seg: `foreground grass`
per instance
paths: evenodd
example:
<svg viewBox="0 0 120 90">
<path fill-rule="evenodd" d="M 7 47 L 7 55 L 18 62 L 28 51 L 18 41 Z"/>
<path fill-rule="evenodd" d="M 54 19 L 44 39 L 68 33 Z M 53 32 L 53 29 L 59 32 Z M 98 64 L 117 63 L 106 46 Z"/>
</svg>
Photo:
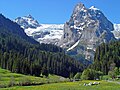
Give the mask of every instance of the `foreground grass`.
<svg viewBox="0 0 120 90">
<path fill-rule="evenodd" d="M 85 83 L 94 82 L 99 82 L 97 81 L 90 81 L 86 80 L 88 81 L 71 82 L 66 82 L 60 83 L 61 79 L 59 78 L 63 78 L 62 77 L 54 75 L 50 75 L 49 78 L 50 79 L 45 78 L 37 77 L 26 75 L 19 74 L 13 73 L 9 72 L 11 71 L 5 70 L 0 68 L 0 88 L 1 86 L 0 90 L 120 90 L 120 84 L 117 83 L 113 81 L 114 82 L 99 81 L 100 83 L 99 85 L 87 86 L 82 85 Z M 34 83 L 37 85 L 35 86 L 14 86 L 14 84 L 16 85 L 21 83 Z M 41 84 L 39 83 L 43 83 L 43 85 L 38 85 L 36 84 Z M 10 84 L 13 87 L 9 87 Z M 7 88 L 2 88 L 5 87 Z M 57 82 L 59 83 L 56 83 Z"/>
<path fill-rule="evenodd" d="M 60 82 L 60 78 L 62 77 L 54 75 L 49 75 L 49 78 L 44 78 L 32 76 L 20 74 L 12 73 L 10 71 L 3 69 L 0 68 L 0 88 L 14 86 L 14 85 L 17 86 L 15 85 L 29 84 L 42 84 L 51 83 Z"/>
<path fill-rule="evenodd" d="M 61 83 L 47 84 L 36 86 L 20 86 L 8 88 L 2 89 L 3 90 L 120 90 L 120 85 L 113 82 L 99 81 L 101 83 L 99 85 L 87 86 L 82 85 L 85 83 L 93 82 L 95 81 L 80 81 L 78 82 L 71 82 Z"/>
</svg>

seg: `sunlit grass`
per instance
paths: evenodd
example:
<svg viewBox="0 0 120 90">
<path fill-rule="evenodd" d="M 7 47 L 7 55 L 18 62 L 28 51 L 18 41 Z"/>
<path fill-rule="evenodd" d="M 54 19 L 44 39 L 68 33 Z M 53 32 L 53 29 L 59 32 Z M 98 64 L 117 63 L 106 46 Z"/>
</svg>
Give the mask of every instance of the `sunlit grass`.
<svg viewBox="0 0 120 90">
<path fill-rule="evenodd" d="M 99 82 L 97 81 L 87 81 L 89 80 L 85 81 L 73 82 L 60 83 L 48 84 L 36 86 L 20 86 L 3 89 L 6 90 L 120 90 L 120 85 L 113 82 L 113 83 L 108 82 L 104 81 L 98 81 L 101 83 L 99 85 L 87 86 L 82 85 L 85 83 L 94 82 Z"/>
<path fill-rule="evenodd" d="M 0 68 L 0 86 L 6 86 L 6 87 L 6 88 L 0 88 L 0 90 L 120 90 L 120 84 L 118 84 L 114 82 L 99 81 L 95 81 L 85 80 L 77 82 L 64 82 L 60 83 L 59 81 L 61 77 L 60 76 L 52 75 L 49 76 L 49 79 L 45 78 L 31 76 L 27 75 L 25 75 L 13 73 L 9 72 L 11 71 L 5 70 Z M 9 82 L 14 82 L 16 84 L 21 82 L 25 82 L 23 81 L 28 81 L 34 83 L 32 82 L 37 83 L 46 83 L 42 85 L 32 86 L 19 86 L 7 87 L 9 84 L 11 83 Z M 88 86 L 84 86 L 84 83 L 89 83 L 91 82 L 100 82 L 100 84 L 98 85 Z M 53 83 L 50 82 L 55 82 Z M 47 84 L 48 83 L 50 84 Z"/>
<path fill-rule="evenodd" d="M 55 75 L 49 75 L 49 78 L 44 78 L 38 77 L 27 75 L 19 74 L 15 73 L 11 73 L 10 71 L 3 69 L 0 68 L 0 87 L 9 87 L 9 85 L 13 83 L 13 84 L 17 85 L 18 84 L 27 82 L 36 84 L 45 83 L 57 82 L 61 80 L 59 79 L 62 77 Z"/>
</svg>

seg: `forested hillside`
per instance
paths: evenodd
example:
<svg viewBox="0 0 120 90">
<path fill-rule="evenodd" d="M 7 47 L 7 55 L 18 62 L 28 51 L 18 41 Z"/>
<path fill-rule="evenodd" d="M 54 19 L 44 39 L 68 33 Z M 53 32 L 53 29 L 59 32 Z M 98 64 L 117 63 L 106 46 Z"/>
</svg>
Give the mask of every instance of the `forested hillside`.
<svg viewBox="0 0 120 90">
<path fill-rule="evenodd" d="M 62 49 L 58 47 L 53 45 L 41 44 L 40 45 L 35 41 L 26 35 L 23 31 L 18 31 L 23 29 L 18 29 L 21 27 L 8 19 L 6 20 L 7 19 L 3 16 L 0 16 L 0 67 L 7 69 L 13 72 L 25 74 L 35 75 L 36 76 L 40 76 L 40 74 L 42 74 L 46 76 L 48 76 L 49 73 L 52 74 L 60 75 L 66 77 L 70 77 L 68 76 L 72 73 L 74 74 L 82 71 L 84 67 L 83 66 L 79 61 L 77 61 L 70 57 L 66 55 Z"/>
<path fill-rule="evenodd" d="M 94 63 L 90 66 L 93 70 L 94 69 L 98 71 L 102 71 L 104 74 L 108 74 L 108 73 L 112 68 L 117 67 L 119 71 L 120 63 L 120 41 L 115 41 L 117 42 L 111 42 L 107 44 L 104 43 L 102 44 L 97 48 L 94 60 Z"/>
</svg>

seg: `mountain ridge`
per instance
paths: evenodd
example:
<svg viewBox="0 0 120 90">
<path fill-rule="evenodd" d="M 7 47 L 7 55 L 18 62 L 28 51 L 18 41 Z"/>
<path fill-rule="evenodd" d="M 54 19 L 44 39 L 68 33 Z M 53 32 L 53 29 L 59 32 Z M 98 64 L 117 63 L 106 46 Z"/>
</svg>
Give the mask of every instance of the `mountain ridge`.
<svg viewBox="0 0 120 90">
<path fill-rule="evenodd" d="M 40 43 L 51 44 L 57 45 L 61 38 L 63 34 L 63 29 L 64 25 L 62 24 L 40 24 L 38 23 L 34 28 L 30 26 L 32 25 L 33 27 L 35 20 L 31 15 L 29 16 L 30 15 L 21 17 L 15 19 L 14 21 L 20 25 L 21 25 L 21 26 L 24 30 L 27 35 L 33 38 Z M 31 23 L 29 22 L 27 21 L 31 21 Z M 37 19 L 36 22 L 38 22 Z M 23 23 L 26 22 L 26 24 Z M 27 20 L 26 18 L 27 16 Z M 33 21 L 33 25 L 32 23 Z M 34 19 L 31 19 L 32 18 Z"/>
<path fill-rule="evenodd" d="M 93 60 L 94 56 L 94 54 L 96 47 L 102 43 L 104 43 L 108 42 L 113 39 L 115 39 L 113 34 L 110 32 L 114 30 L 113 25 L 104 15 L 100 10 L 94 7 L 86 8 L 84 4 L 80 3 L 78 3 L 75 7 L 69 21 L 64 24 L 64 35 L 62 37 L 61 41 L 59 42 L 59 46 L 60 46 L 67 49 L 68 52 L 67 53 L 76 55 L 77 59 L 80 59 L 78 58 L 82 57 L 89 60 Z M 74 48 L 70 49 L 70 48 L 74 46 L 75 46 Z"/>
<path fill-rule="evenodd" d="M 17 36 L 18 36 L 23 39 L 34 44 L 39 43 L 25 34 L 27 33 L 24 33 L 24 31 L 21 27 L 20 25 L 19 25 L 15 22 L 14 22 L 11 20 L 5 17 L 4 15 L 0 14 L 0 26 L 1 28 L 5 28 L 6 29 L 10 31 L 8 32 L 12 32 L 11 33 L 16 35 Z M 12 26 L 11 24 L 12 22 Z"/>
<path fill-rule="evenodd" d="M 77 59 L 87 59 L 91 61 L 94 57 L 94 53 L 96 49 L 96 47 L 102 43 L 106 43 L 112 40 L 115 40 L 115 38 L 112 32 L 113 32 L 114 28 L 113 25 L 102 12 L 102 11 L 94 6 L 89 7 L 91 8 L 86 8 L 84 4 L 80 3 L 78 3 L 73 10 L 73 12 L 71 16 L 69 21 L 68 21 L 60 28 L 59 28 L 58 33 L 54 32 L 55 31 L 56 28 L 52 28 L 54 31 L 52 31 L 51 28 L 51 27 L 45 28 L 40 29 L 42 27 L 44 27 L 44 24 L 40 24 L 42 25 L 39 27 L 39 30 L 35 29 L 34 30 L 30 28 L 29 29 L 25 29 L 26 33 L 30 36 L 31 36 L 36 40 L 41 43 L 54 44 L 59 46 L 65 49 L 66 51 L 69 55 L 77 57 Z M 57 34 L 54 36 L 58 38 L 52 38 L 54 33 Z M 56 25 L 58 28 L 59 26 L 58 24 L 58 26 Z M 51 31 L 53 32 L 52 34 Z M 82 57 L 84 58 L 79 58 Z"/>
<path fill-rule="evenodd" d="M 33 28 L 37 28 L 37 27 L 41 26 L 38 21 L 34 19 L 32 15 L 28 14 L 27 16 L 22 17 L 18 17 L 13 21 L 19 24 L 23 29 Z"/>
</svg>

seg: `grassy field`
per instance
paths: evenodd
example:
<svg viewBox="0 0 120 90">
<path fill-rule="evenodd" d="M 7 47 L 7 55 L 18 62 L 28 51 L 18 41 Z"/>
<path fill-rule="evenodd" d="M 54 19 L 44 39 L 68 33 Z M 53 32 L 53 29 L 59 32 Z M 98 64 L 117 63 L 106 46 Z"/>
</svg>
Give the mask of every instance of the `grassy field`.
<svg viewBox="0 0 120 90">
<path fill-rule="evenodd" d="M 3 87 L 7 87 L 19 84 L 31 83 L 35 84 L 39 84 L 48 83 L 61 81 L 60 78 L 62 77 L 54 75 L 49 75 L 49 78 L 45 78 L 37 77 L 26 75 L 21 74 L 11 73 L 10 71 L 3 69 L 0 68 L 0 88 Z"/>
<path fill-rule="evenodd" d="M 85 83 L 93 82 L 95 81 L 80 81 L 78 82 L 71 82 L 61 83 L 47 84 L 36 86 L 20 86 L 14 87 L 3 89 L 1 90 L 120 90 L 120 84 L 117 84 L 113 82 L 99 81 L 101 83 L 99 85 L 87 86 L 82 85 Z"/>
<path fill-rule="evenodd" d="M 0 90 L 120 90 L 120 84 L 119 84 L 115 82 L 98 81 L 91 81 L 85 80 L 87 81 L 82 80 L 84 81 L 74 82 L 64 82 L 60 83 L 60 82 L 62 77 L 54 75 L 50 75 L 49 78 L 50 79 L 44 78 L 31 76 L 19 74 L 9 72 L 11 71 L 5 70 L 0 68 L 0 87 L 7 87 L 5 88 L 0 88 Z M 39 85 L 27 86 L 14 86 L 14 84 L 16 85 L 20 83 L 27 83 L 27 82 L 31 83 L 40 84 L 40 83 L 44 83 L 43 85 Z M 84 83 L 88 83 L 90 82 L 100 82 L 100 84 L 98 85 L 88 86 L 84 86 Z M 9 87 L 10 84 L 13 87 Z M 59 82 L 59 83 L 55 83 L 58 82 Z"/>
</svg>

